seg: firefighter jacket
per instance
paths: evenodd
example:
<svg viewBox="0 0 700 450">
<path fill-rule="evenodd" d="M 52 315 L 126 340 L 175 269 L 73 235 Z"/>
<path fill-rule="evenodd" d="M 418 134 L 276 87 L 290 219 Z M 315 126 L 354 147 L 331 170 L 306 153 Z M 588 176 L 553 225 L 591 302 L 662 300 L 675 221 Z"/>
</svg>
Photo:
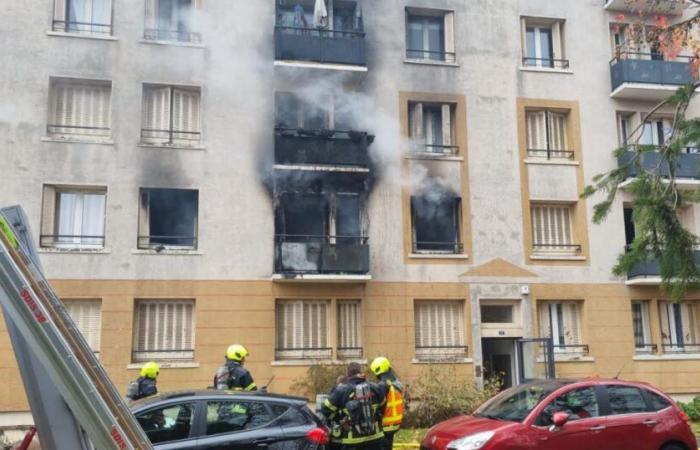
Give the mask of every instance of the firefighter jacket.
<svg viewBox="0 0 700 450">
<path fill-rule="evenodd" d="M 239 362 L 228 360 L 225 365 L 219 368 L 214 378 L 214 385 L 217 390 L 227 390 L 250 391 L 257 390 L 257 387 L 249 371 L 242 366 Z"/>
<path fill-rule="evenodd" d="M 381 425 L 385 401 L 385 390 L 378 385 L 367 381 L 364 376 L 354 376 L 334 388 L 322 406 L 321 413 L 331 422 L 331 441 L 337 444 L 349 446 L 359 445 L 383 439 L 384 435 Z M 366 435 L 358 433 L 348 408 L 349 403 L 355 400 L 356 386 L 367 382 L 371 391 L 369 401 L 371 405 L 373 427 L 375 431 Z"/>
<path fill-rule="evenodd" d="M 403 386 L 392 370 L 379 376 L 379 384 L 384 390 L 386 402 L 382 421 L 384 432 L 396 432 L 400 428 L 403 418 L 404 411 Z"/>
</svg>

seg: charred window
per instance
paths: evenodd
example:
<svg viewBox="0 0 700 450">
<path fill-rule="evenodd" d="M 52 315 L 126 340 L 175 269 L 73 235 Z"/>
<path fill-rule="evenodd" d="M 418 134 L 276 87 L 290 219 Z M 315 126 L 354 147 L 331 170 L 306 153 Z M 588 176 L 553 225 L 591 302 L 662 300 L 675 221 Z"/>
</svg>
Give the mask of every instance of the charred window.
<svg viewBox="0 0 700 450">
<path fill-rule="evenodd" d="M 182 189 L 142 189 L 140 193 L 140 202 L 139 225 L 138 248 L 162 250 L 166 248 L 183 249 L 197 249 L 198 195 L 198 191 Z"/>
<path fill-rule="evenodd" d="M 449 195 L 435 196 L 422 194 L 411 198 L 411 207 L 413 230 L 413 253 L 449 253 L 456 254 L 462 252 L 460 237 L 461 209 L 461 198 Z"/>
<path fill-rule="evenodd" d="M 330 128 L 328 112 L 319 105 L 314 104 L 314 102 L 307 101 L 291 93 L 285 92 L 277 92 L 275 95 L 275 124 L 276 128 L 287 129 L 299 129 L 318 130 Z"/>
</svg>

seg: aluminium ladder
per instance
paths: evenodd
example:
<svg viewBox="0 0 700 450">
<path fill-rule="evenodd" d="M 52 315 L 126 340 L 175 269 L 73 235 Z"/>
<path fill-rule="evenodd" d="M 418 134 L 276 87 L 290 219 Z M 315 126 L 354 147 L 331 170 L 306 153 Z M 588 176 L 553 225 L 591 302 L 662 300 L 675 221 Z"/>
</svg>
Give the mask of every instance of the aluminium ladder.
<svg viewBox="0 0 700 450">
<path fill-rule="evenodd" d="M 152 450 L 152 445 L 96 357 L 44 276 L 33 244 L 26 218 L 19 206 L 0 209 L 0 301 L 39 435 L 45 449 L 87 450 L 95 448 L 101 450 Z"/>
</svg>

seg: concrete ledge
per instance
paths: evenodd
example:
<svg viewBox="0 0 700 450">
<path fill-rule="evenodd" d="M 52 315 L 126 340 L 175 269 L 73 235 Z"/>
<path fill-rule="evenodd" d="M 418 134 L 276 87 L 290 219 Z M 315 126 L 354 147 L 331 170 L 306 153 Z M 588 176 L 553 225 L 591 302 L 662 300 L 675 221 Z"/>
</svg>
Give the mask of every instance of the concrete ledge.
<svg viewBox="0 0 700 450">
<path fill-rule="evenodd" d="M 148 249 L 133 249 L 131 252 L 132 255 L 160 255 L 193 256 L 201 256 L 205 254 L 201 251 L 195 250 L 190 250 L 166 249 L 168 248 L 159 251 Z"/>
<path fill-rule="evenodd" d="M 554 363 L 590 363 L 595 362 L 595 358 L 590 356 L 563 355 L 557 355 L 555 352 L 554 359 Z M 541 357 L 537 357 L 536 360 L 539 363 L 543 363 L 545 358 Z"/>
<path fill-rule="evenodd" d="M 196 146 L 174 145 L 168 145 L 150 144 L 141 142 L 137 142 L 137 147 L 143 148 L 156 149 L 163 149 L 167 150 L 171 149 L 176 150 L 188 150 L 203 151 L 207 149 L 203 146 Z"/>
<path fill-rule="evenodd" d="M 700 353 L 691 353 L 689 354 L 673 354 L 651 355 L 635 355 L 633 358 L 634 361 L 694 361 L 700 360 Z"/>
<path fill-rule="evenodd" d="M 566 255 L 559 256 L 531 255 L 530 258 L 532 260 L 565 261 L 585 261 L 587 257 L 583 256 L 564 256 Z"/>
<path fill-rule="evenodd" d="M 304 68 L 320 69 L 341 71 L 358 72 L 368 72 L 368 66 L 363 66 L 347 64 L 324 63 L 316 62 L 299 61 L 283 60 L 275 60 L 274 66 L 279 67 Z"/>
<path fill-rule="evenodd" d="M 184 369 L 199 368 L 201 363 L 192 361 L 193 362 L 158 362 L 161 369 Z M 140 370 L 145 363 L 131 363 L 126 366 L 127 370 Z"/>
<path fill-rule="evenodd" d="M 113 253 L 110 248 L 93 249 L 69 248 L 63 248 L 43 247 L 38 249 L 38 253 L 43 254 L 69 254 L 92 255 L 105 255 Z"/>
<path fill-rule="evenodd" d="M 460 162 L 465 160 L 463 156 L 448 155 L 432 154 L 428 153 L 412 152 L 408 152 L 405 154 L 405 158 L 411 160 L 424 160 L 447 161 L 455 161 Z"/>
<path fill-rule="evenodd" d="M 404 63 L 420 65 L 434 66 L 443 67 L 452 67 L 456 68 L 460 67 L 458 63 L 434 61 L 435 60 L 410 59 L 406 58 L 408 59 L 404 59 Z"/>
<path fill-rule="evenodd" d="M 270 281 L 277 282 L 315 282 L 338 283 L 354 282 L 358 283 L 362 283 L 373 280 L 371 275 L 365 275 L 321 274 L 299 274 L 287 276 L 283 274 L 273 274 Z"/>
<path fill-rule="evenodd" d="M 77 138 L 67 137 L 63 138 L 46 136 L 41 138 L 41 142 L 64 143 L 69 143 L 88 144 L 113 146 L 115 143 L 115 141 L 111 139 L 99 139 L 81 138 Z"/>
<path fill-rule="evenodd" d="M 203 49 L 206 45 L 197 43 L 176 41 L 158 40 L 140 39 L 139 42 L 145 44 L 161 45 L 170 46 L 181 47 L 198 48 Z"/>
<path fill-rule="evenodd" d="M 437 364 L 441 365 L 458 364 L 473 364 L 473 358 L 446 359 L 444 360 L 434 359 L 436 360 L 422 360 L 413 358 L 411 362 L 412 364 L 416 364 L 423 365 L 421 364 L 430 365 Z"/>
<path fill-rule="evenodd" d="M 345 365 L 351 362 L 356 362 L 360 364 L 366 364 L 369 362 L 365 359 L 354 359 L 340 360 L 318 359 L 302 359 L 298 360 L 276 360 L 269 363 L 273 367 L 298 367 L 320 365 L 334 365 L 336 366 Z"/>
<path fill-rule="evenodd" d="M 45 33 L 49 36 L 53 36 L 74 38 L 89 39 L 93 40 L 114 41 L 118 41 L 119 38 L 111 35 L 89 34 L 74 33 L 66 32 L 54 31 L 50 30 Z"/>
<path fill-rule="evenodd" d="M 550 73 L 563 74 L 567 74 L 572 75 L 574 72 L 570 69 L 547 68 L 541 67 L 536 67 L 520 66 L 520 71 L 527 72 Z"/>
<path fill-rule="evenodd" d="M 465 260 L 469 259 L 469 255 L 465 254 L 420 254 L 412 253 L 408 255 L 410 259 L 448 259 L 461 260 Z"/>
<path fill-rule="evenodd" d="M 540 165 L 550 165 L 573 166 L 579 166 L 580 164 L 578 161 L 566 159 L 551 159 L 549 160 L 545 159 L 541 159 L 529 157 L 524 160 L 525 164 Z"/>
</svg>

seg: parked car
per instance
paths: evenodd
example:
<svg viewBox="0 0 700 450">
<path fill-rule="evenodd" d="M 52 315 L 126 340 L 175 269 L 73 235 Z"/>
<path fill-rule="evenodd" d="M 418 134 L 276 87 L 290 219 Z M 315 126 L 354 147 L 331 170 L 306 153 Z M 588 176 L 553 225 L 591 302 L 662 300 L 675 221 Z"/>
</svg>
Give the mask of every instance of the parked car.
<svg viewBox="0 0 700 450">
<path fill-rule="evenodd" d="M 581 380 L 550 380 L 533 382 L 508 389 L 488 401 L 471 416 L 459 416 L 438 424 L 429 430 L 420 446 L 422 450 L 631 450 L 694 450 L 698 447 L 688 422 L 688 418 L 667 395 L 647 384 L 594 378 Z"/>
<path fill-rule="evenodd" d="M 244 393 L 210 390 L 202 390 L 161 394 L 132 403 L 130 408 L 156 449 L 161 450 L 224 450 L 262 448 L 274 450 L 324 450 L 329 438 L 328 430 L 307 406 L 306 399 L 265 393 Z"/>
</svg>

